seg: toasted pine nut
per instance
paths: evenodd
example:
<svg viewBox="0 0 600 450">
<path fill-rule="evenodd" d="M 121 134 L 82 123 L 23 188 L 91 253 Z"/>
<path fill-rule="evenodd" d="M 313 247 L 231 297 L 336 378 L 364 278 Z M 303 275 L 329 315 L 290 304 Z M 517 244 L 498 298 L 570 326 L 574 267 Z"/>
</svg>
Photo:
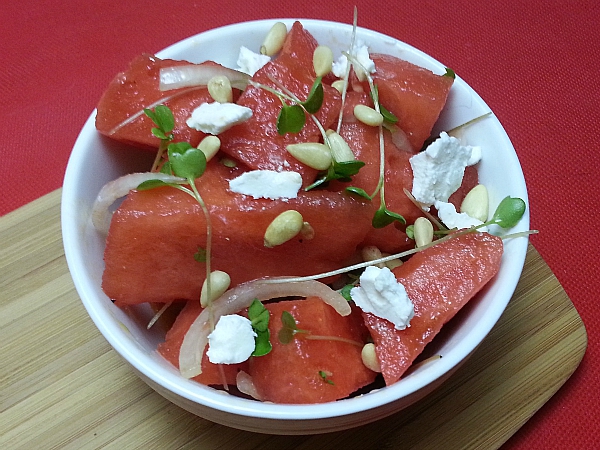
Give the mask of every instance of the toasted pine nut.
<svg viewBox="0 0 600 450">
<path fill-rule="evenodd" d="M 287 35 L 287 28 L 285 24 L 281 22 L 276 22 L 271 28 L 265 37 L 263 43 L 260 48 L 260 53 L 268 56 L 272 56 L 279 52 L 283 46 L 285 39 Z"/>
<path fill-rule="evenodd" d="M 401 266 L 403 263 L 403 261 L 399 259 L 394 259 L 387 261 L 384 263 L 386 267 L 392 270 L 397 267 Z M 386 257 L 390 255 L 389 253 L 383 253 L 382 251 L 382 257 Z"/>
<path fill-rule="evenodd" d="M 307 142 L 305 143 L 289 144 L 286 148 L 289 153 L 293 155 L 296 159 L 310 167 L 319 170 L 325 170 L 329 168 L 332 162 L 332 157 L 331 152 L 328 147 L 324 144 L 312 142 Z"/>
<path fill-rule="evenodd" d="M 223 294 L 229 288 L 231 281 L 230 276 L 225 272 L 217 270 L 210 273 L 210 285 L 211 289 L 210 296 L 210 300 L 208 297 L 208 293 L 207 280 L 204 281 L 201 291 L 200 302 L 202 307 L 206 307 L 209 303 L 215 300 Z"/>
<path fill-rule="evenodd" d="M 332 130 L 327 130 L 326 135 L 327 135 L 333 160 L 337 162 L 346 162 L 355 160 L 355 156 L 351 149 L 345 140 L 336 132 Z"/>
<path fill-rule="evenodd" d="M 220 75 L 216 75 L 209 80 L 207 84 L 208 91 L 211 96 L 216 102 L 221 103 L 228 103 L 232 102 L 233 98 L 233 93 L 230 80 L 226 76 Z"/>
<path fill-rule="evenodd" d="M 302 229 L 304 223 L 302 215 L 297 210 L 287 210 L 278 215 L 268 226 L 264 236 L 264 246 L 270 248 L 285 243 L 297 235 Z"/>
<path fill-rule="evenodd" d="M 369 369 L 375 372 L 381 372 L 381 368 L 376 353 L 375 345 L 372 343 L 368 343 L 363 346 L 361 353 L 362 363 Z"/>
<path fill-rule="evenodd" d="M 336 80 L 330 85 L 340 93 L 342 93 L 344 88 L 345 82 L 344 80 Z"/>
<path fill-rule="evenodd" d="M 361 248 L 361 255 L 364 261 L 367 262 L 374 261 L 379 259 L 383 256 L 381 251 L 375 246 L 369 245 Z M 385 267 L 385 263 L 376 263 L 376 267 L 382 268 Z"/>
<path fill-rule="evenodd" d="M 489 200 L 487 188 L 484 185 L 480 184 L 470 190 L 464 198 L 459 211 L 465 213 L 471 217 L 483 222 L 487 221 L 489 212 Z"/>
<path fill-rule="evenodd" d="M 333 53 L 331 49 L 327 46 L 323 45 L 319 45 L 315 50 L 313 54 L 313 66 L 317 77 L 321 77 L 325 76 L 331 72 L 333 61 Z"/>
<path fill-rule="evenodd" d="M 367 125 L 373 126 L 377 126 L 383 123 L 383 116 L 378 112 L 374 109 L 365 105 L 357 104 L 354 108 L 354 116 L 361 122 Z"/>
<path fill-rule="evenodd" d="M 428 244 L 432 242 L 433 238 L 433 225 L 427 218 L 423 217 L 418 217 L 414 224 L 414 235 L 417 248 Z"/>
<path fill-rule="evenodd" d="M 212 135 L 208 135 L 199 142 L 197 148 L 203 152 L 205 156 L 207 161 L 209 161 L 216 155 L 220 148 L 220 143 L 221 145 L 220 139 L 216 136 Z"/>
</svg>

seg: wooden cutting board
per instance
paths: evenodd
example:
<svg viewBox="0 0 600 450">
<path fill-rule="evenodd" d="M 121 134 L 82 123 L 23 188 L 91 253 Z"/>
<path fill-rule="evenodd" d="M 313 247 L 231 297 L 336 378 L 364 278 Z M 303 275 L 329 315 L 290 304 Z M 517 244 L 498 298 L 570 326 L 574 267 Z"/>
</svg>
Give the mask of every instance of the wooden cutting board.
<svg viewBox="0 0 600 450">
<path fill-rule="evenodd" d="M 587 346 L 587 334 L 578 313 L 553 274 L 534 248 L 530 244 L 524 271 L 514 296 L 497 325 L 471 358 L 440 388 L 420 402 L 386 419 L 352 430 L 316 436 L 269 436 L 231 429 L 197 417 L 168 402 L 139 379 L 110 347 L 90 320 L 75 291 L 64 258 L 60 226 L 60 189 L 0 219 L 0 449 L 93 448 L 152 448 L 239 449 L 442 448 L 497 448 L 527 421 L 560 387 L 579 365 Z"/>
</svg>

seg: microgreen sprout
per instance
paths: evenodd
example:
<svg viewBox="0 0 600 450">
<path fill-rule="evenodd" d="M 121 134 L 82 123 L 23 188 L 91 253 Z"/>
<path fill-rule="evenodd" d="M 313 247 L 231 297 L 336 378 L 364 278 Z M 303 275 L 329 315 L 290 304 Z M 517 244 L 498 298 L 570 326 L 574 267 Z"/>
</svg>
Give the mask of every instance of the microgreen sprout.
<svg viewBox="0 0 600 450">
<path fill-rule="evenodd" d="M 356 175 L 365 164 L 365 163 L 359 160 L 338 162 L 334 160 L 328 170 L 322 172 L 318 179 L 304 189 L 308 191 L 317 187 L 326 185 L 329 182 L 333 180 L 338 180 L 344 182 L 350 182 L 353 175 Z"/>
<path fill-rule="evenodd" d="M 253 351 L 252 356 L 262 356 L 268 354 L 272 349 L 272 345 L 270 341 L 270 333 L 268 328 L 270 315 L 268 310 L 264 306 L 258 299 L 254 299 L 248 310 L 248 316 L 254 330 L 257 335 L 255 338 L 255 350 Z"/>
<path fill-rule="evenodd" d="M 328 372 L 321 370 L 318 373 L 321 379 L 328 384 L 332 385 L 336 384 L 328 377 L 332 376 L 332 374 Z"/>
<path fill-rule="evenodd" d="M 168 157 L 168 168 L 172 174 L 186 180 L 180 184 L 167 182 L 156 179 L 149 180 L 142 183 L 136 188 L 140 190 L 146 190 L 164 186 L 170 186 L 188 194 L 198 202 L 205 216 L 207 224 L 206 230 L 207 238 L 206 247 L 203 252 L 198 252 L 193 256 L 197 261 L 203 259 L 206 265 L 207 297 L 211 298 L 210 276 L 211 270 L 210 264 L 211 254 L 212 229 L 209 212 L 204 201 L 196 188 L 195 180 L 203 175 L 207 164 L 206 157 L 202 151 L 186 142 L 171 143 L 172 136 L 171 132 L 174 124 L 174 118 L 170 109 L 163 105 L 158 105 L 152 110 L 144 111 L 157 126 L 151 130 L 155 136 L 162 140 L 155 164 L 162 159 L 162 153 L 166 149 Z M 182 185 L 187 182 L 187 186 Z"/>
<path fill-rule="evenodd" d="M 450 68 L 446 67 L 445 69 L 445 73 L 442 75 L 451 78 L 454 80 L 456 77 L 456 75 L 454 71 Z"/>
</svg>

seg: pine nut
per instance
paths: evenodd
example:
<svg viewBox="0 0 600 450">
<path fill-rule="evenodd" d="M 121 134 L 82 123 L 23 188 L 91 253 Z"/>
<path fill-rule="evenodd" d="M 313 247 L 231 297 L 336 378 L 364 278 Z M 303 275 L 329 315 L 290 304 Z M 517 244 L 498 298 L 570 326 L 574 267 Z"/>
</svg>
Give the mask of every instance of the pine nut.
<svg viewBox="0 0 600 450">
<path fill-rule="evenodd" d="M 333 88 L 337 90 L 340 94 L 343 93 L 345 82 L 344 80 L 335 80 L 331 85 Z"/>
<path fill-rule="evenodd" d="M 321 77 L 325 76 L 330 73 L 332 69 L 333 59 L 333 54 L 332 50 L 328 47 L 323 45 L 319 45 L 315 50 L 313 54 L 313 66 L 317 77 Z"/>
<path fill-rule="evenodd" d="M 283 46 L 285 39 L 287 35 L 287 28 L 285 24 L 281 22 L 276 22 L 271 28 L 265 37 L 263 43 L 260 48 L 260 53 L 268 56 L 272 56 L 279 52 Z"/>
<path fill-rule="evenodd" d="M 363 346 L 361 353 L 362 363 L 369 369 L 375 372 L 381 372 L 381 368 L 376 353 L 376 349 L 374 343 L 368 343 Z"/>
<path fill-rule="evenodd" d="M 302 230 L 304 223 L 302 215 L 297 210 L 287 210 L 278 215 L 269 225 L 266 230 L 264 237 L 264 246 L 268 248 L 283 244 L 296 236 Z"/>
<path fill-rule="evenodd" d="M 331 152 L 325 144 L 310 142 L 304 143 L 290 144 L 286 147 L 287 151 L 298 160 L 310 167 L 319 170 L 325 170 L 329 168 L 332 162 L 332 157 Z"/>
<path fill-rule="evenodd" d="M 418 217 L 414 224 L 414 235 L 417 248 L 428 244 L 432 242 L 433 238 L 433 225 L 427 218 L 423 217 Z"/>
<path fill-rule="evenodd" d="M 327 135 L 331 153 L 334 161 L 339 162 L 346 162 L 355 160 L 355 156 L 351 149 L 345 140 L 336 132 L 332 130 L 327 130 L 326 135 Z"/>
<path fill-rule="evenodd" d="M 201 140 L 197 147 L 197 148 L 203 152 L 205 156 L 207 161 L 209 161 L 216 155 L 220 148 L 221 143 L 219 138 L 213 135 L 209 135 L 205 137 L 205 138 Z"/>
<path fill-rule="evenodd" d="M 369 245 L 361 248 L 361 255 L 364 261 L 367 262 L 374 261 L 379 259 L 383 256 L 381 251 L 375 246 Z M 385 265 L 385 263 L 377 263 L 375 267 L 383 268 Z"/>
<path fill-rule="evenodd" d="M 373 126 L 377 126 L 383 123 L 383 118 L 382 114 L 378 112 L 374 109 L 365 105 L 359 104 L 354 107 L 354 116 L 361 122 L 367 125 Z"/>
<path fill-rule="evenodd" d="M 302 229 L 301 227 L 300 233 L 304 239 L 308 240 L 312 240 L 315 236 L 315 231 L 311 224 L 308 222 L 303 222 Z"/>
<path fill-rule="evenodd" d="M 464 198 L 459 211 L 465 213 L 471 217 L 484 222 L 488 221 L 489 207 L 489 200 L 487 188 L 484 185 L 480 184 L 470 190 Z"/>
<path fill-rule="evenodd" d="M 220 75 L 216 75 L 209 80 L 207 84 L 208 91 L 211 96 L 216 102 L 221 103 L 231 103 L 233 100 L 233 93 L 230 80 L 226 76 Z"/>
<path fill-rule="evenodd" d="M 206 307 L 209 303 L 215 300 L 221 296 L 229 288 L 231 281 L 230 276 L 225 272 L 216 270 L 210 273 L 209 280 L 211 289 L 210 298 L 209 300 L 208 295 L 207 280 L 204 281 L 201 291 L 200 302 L 202 307 Z"/>
</svg>

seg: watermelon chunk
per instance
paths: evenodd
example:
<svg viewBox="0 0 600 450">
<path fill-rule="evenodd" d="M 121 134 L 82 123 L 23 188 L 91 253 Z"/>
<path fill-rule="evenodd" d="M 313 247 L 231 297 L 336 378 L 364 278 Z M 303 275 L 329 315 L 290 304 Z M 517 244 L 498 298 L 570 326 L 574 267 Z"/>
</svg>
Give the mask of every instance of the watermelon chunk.
<svg viewBox="0 0 600 450">
<path fill-rule="evenodd" d="M 203 176 L 197 180 L 197 186 L 210 212 L 213 235 L 211 269 L 226 271 L 230 276 L 233 287 L 242 282 L 265 276 L 301 276 L 326 272 L 347 264 L 370 228 L 371 205 L 342 192 L 317 191 L 299 192 L 298 198 L 283 200 L 254 199 L 228 190 L 228 180 L 242 172 L 239 168 L 230 169 L 212 160 Z M 106 294 L 120 304 L 133 304 L 151 301 L 160 302 L 182 299 L 197 300 L 205 277 L 205 264 L 193 259 L 199 247 L 206 248 L 206 220 L 199 205 L 188 195 L 174 188 L 164 187 L 145 191 L 132 191 L 114 214 L 106 241 L 105 268 L 102 285 Z M 300 236 L 271 249 L 264 246 L 264 232 L 273 219 L 287 209 L 296 209 L 314 229 L 314 238 Z"/>
<path fill-rule="evenodd" d="M 408 261 L 393 271 L 397 278 L 405 287 L 408 295 L 414 305 L 415 315 L 407 329 L 397 331 L 391 322 L 368 313 L 363 313 L 365 323 L 371 333 L 386 384 L 390 385 L 398 381 L 425 347 L 439 332 L 444 324 L 450 320 L 499 270 L 503 249 L 502 239 L 486 233 L 469 233 L 429 248 L 412 256 Z"/>
<path fill-rule="evenodd" d="M 279 403 L 323 403 L 347 397 L 360 388 L 373 382 L 377 374 L 363 366 L 361 355 L 362 345 L 368 335 L 357 310 L 347 317 L 342 317 L 332 308 L 317 297 L 310 297 L 303 300 L 284 301 L 265 305 L 271 315 L 269 326 L 273 348 L 271 352 L 264 356 L 251 358 L 249 372 L 257 390 L 264 400 Z M 326 339 L 320 340 L 308 339 L 306 334 L 299 333 L 289 344 L 281 344 L 277 337 L 283 325 L 280 319 L 283 311 L 288 311 L 295 319 L 298 329 L 310 331 L 309 336 L 339 337 L 353 341 L 358 345 Z"/>
<path fill-rule="evenodd" d="M 225 131 L 219 135 L 223 152 L 242 162 L 252 169 L 289 170 L 299 172 L 302 176 L 305 186 L 313 182 L 317 172 L 294 158 L 285 148 L 289 144 L 304 142 L 317 142 L 321 140 L 321 134 L 315 123 L 307 116 L 305 127 L 298 133 L 287 133 L 281 136 L 277 130 L 277 119 L 282 103 L 275 95 L 259 87 L 249 85 L 240 97 L 237 104 L 253 109 L 253 116 L 245 122 Z M 312 55 L 317 43 L 310 33 L 304 29 L 300 23 L 296 22 L 288 33 L 283 49 L 277 57 L 262 68 L 254 75 L 253 81 L 281 91 L 279 86 L 271 80 L 272 77 L 301 100 L 306 100 L 316 77 L 313 70 Z M 314 115 L 326 129 L 337 119 L 341 105 L 341 97 L 334 88 L 324 84 L 324 100 L 320 110 Z"/>
<path fill-rule="evenodd" d="M 153 123 L 142 111 L 162 99 L 170 99 L 162 102 L 172 110 L 175 120 L 174 141 L 186 141 L 196 146 L 206 134 L 187 127 L 186 122 L 192 111 L 203 103 L 213 101 L 206 87 L 184 88 L 164 92 L 159 89 L 160 68 L 191 64 L 187 62 L 165 59 L 160 59 L 153 55 L 143 54 L 133 59 L 127 70 L 118 74 L 111 82 L 103 94 L 97 106 L 96 127 L 99 132 L 121 142 L 152 151 L 156 151 L 160 142 L 151 132 Z M 125 125 L 120 126 L 125 120 L 138 114 L 135 119 Z M 216 63 L 208 61 L 203 65 L 217 65 Z"/>
<path fill-rule="evenodd" d="M 173 325 L 167 333 L 165 338 L 165 342 L 159 344 L 157 349 L 160 354 L 175 367 L 179 368 L 179 356 L 181 345 L 187 332 L 194 321 L 202 310 L 199 301 L 188 301 L 185 305 L 177 317 Z M 236 364 L 214 364 L 209 361 L 205 350 L 202 361 L 202 373 L 192 379 L 206 385 L 235 385 L 237 373 L 241 370 L 248 372 L 248 362 Z"/>
</svg>

